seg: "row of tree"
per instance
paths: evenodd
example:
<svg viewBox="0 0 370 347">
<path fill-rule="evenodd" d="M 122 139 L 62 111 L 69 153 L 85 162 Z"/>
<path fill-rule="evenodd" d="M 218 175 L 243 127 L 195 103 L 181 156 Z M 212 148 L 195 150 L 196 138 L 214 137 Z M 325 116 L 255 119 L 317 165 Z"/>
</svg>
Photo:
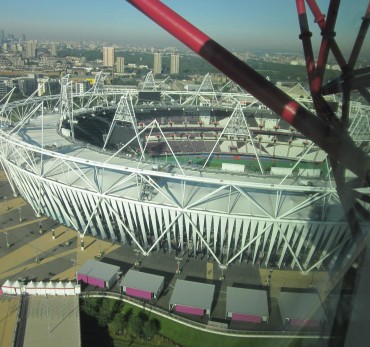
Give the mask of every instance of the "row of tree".
<svg viewBox="0 0 370 347">
<path fill-rule="evenodd" d="M 87 315 L 96 319 L 99 325 L 103 327 L 108 326 L 112 334 L 121 335 L 132 338 L 138 338 L 151 339 L 160 332 L 160 323 L 158 319 L 149 317 L 147 313 L 143 310 L 135 313 L 132 308 L 128 310 L 125 310 L 124 303 L 118 300 L 99 298 L 88 298 L 82 300 L 81 308 Z"/>
</svg>

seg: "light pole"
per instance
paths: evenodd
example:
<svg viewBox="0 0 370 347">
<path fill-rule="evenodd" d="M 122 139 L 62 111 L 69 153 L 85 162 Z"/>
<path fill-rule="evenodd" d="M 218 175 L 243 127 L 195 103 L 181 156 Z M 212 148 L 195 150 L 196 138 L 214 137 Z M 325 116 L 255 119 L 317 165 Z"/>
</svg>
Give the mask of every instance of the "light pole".
<svg viewBox="0 0 370 347">
<path fill-rule="evenodd" d="M 139 253 L 141 252 L 140 250 L 135 248 L 134 251 L 136 255 L 135 262 L 135 267 L 137 267 L 141 264 L 140 263 L 138 259 Z"/>
<path fill-rule="evenodd" d="M 18 210 L 19 214 L 19 222 L 21 223 L 22 222 L 22 218 L 21 209 L 19 206 Z"/>
<path fill-rule="evenodd" d="M 8 207 L 7 200 L 8 200 L 7 196 L 4 196 L 5 206 L 6 204 L 6 210 L 9 210 L 9 205 Z"/>
<path fill-rule="evenodd" d="M 70 261 L 73 263 L 74 273 L 75 278 L 76 282 L 77 285 L 78 283 L 78 281 L 76 269 L 76 263 L 77 263 L 76 259 L 72 258 Z"/>
<path fill-rule="evenodd" d="M 176 274 L 180 274 L 181 272 L 180 267 L 180 263 L 183 258 L 181 257 L 175 257 L 175 259 L 177 263 L 177 265 Z"/>
<path fill-rule="evenodd" d="M 227 265 L 221 264 L 219 264 L 219 268 L 221 269 L 221 275 L 220 280 L 224 280 L 224 272 L 227 268 Z"/>
<path fill-rule="evenodd" d="M 38 256 L 38 249 L 36 249 L 36 255 L 35 262 L 38 263 L 40 262 L 40 260 Z"/>
<path fill-rule="evenodd" d="M 6 239 L 6 243 L 8 249 L 10 246 L 8 239 L 8 232 L 4 232 Z"/>
</svg>

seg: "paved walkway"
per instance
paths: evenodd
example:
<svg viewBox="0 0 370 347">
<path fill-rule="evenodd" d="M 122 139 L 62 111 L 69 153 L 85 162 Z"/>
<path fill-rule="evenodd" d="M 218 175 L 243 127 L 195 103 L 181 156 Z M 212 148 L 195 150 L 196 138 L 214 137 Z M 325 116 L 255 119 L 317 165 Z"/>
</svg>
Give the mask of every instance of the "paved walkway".
<svg viewBox="0 0 370 347">
<path fill-rule="evenodd" d="M 12 346 L 12 340 L 16 326 L 18 309 L 20 302 L 20 298 L 0 297 L 0 347 L 7 347 Z"/>
</svg>

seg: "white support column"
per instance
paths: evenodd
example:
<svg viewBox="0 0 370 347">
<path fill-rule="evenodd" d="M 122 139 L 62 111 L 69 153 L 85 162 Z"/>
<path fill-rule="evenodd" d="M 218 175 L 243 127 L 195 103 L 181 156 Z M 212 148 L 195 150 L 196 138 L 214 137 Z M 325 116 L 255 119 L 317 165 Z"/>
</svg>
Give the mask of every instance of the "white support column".
<svg viewBox="0 0 370 347">
<path fill-rule="evenodd" d="M 149 206 L 149 209 L 152 222 L 152 226 L 154 235 L 154 241 L 152 245 L 150 246 L 152 247 L 155 241 L 158 240 L 158 232 L 157 225 L 158 213 L 160 216 L 161 212 L 161 208 L 156 208 L 152 206 Z M 161 250 L 160 249 L 158 243 L 157 246 L 157 251 Z"/>
<path fill-rule="evenodd" d="M 242 237 L 242 241 L 240 245 L 240 250 L 241 248 L 244 252 L 245 247 L 245 243 L 248 233 L 250 224 L 250 220 L 244 220 L 243 223 Z M 240 256 L 239 262 L 241 262 L 243 254 L 243 252 L 239 252 Z M 235 258 L 235 253 L 234 256 Z"/>
<path fill-rule="evenodd" d="M 138 204 L 136 204 L 136 211 L 138 218 L 138 225 L 141 232 L 145 249 L 147 249 L 148 245 L 147 238 L 147 234 L 148 234 L 146 225 L 143 219 L 144 212 L 143 210 L 143 206 Z"/>
<path fill-rule="evenodd" d="M 269 242 L 269 245 L 266 258 L 265 260 L 265 264 L 266 268 L 268 266 L 273 249 L 274 249 L 276 253 L 276 237 L 279 231 L 279 229 L 276 224 L 275 222 L 272 226 L 271 238 Z"/>
<path fill-rule="evenodd" d="M 215 254 L 200 234 L 197 228 L 197 227 L 191 219 L 189 215 L 186 213 L 184 213 L 185 219 L 187 219 L 190 223 L 192 225 L 193 231 L 195 231 L 206 246 L 208 250 L 214 258 L 218 264 L 222 264 L 221 263 Z"/>
<path fill-rule="evenodd" d="M 312 243 L 308 254 L 304 264 L 304 268 L 306 269 L 310 263 L 310 261 L 313 255 L 316 250 L 318 243 L 322 235 L 323 231 L 323 229 L 326 227 L 319 225 L 316 230 L 316 234 L 314 238 L 312 239 Z"/>
<path fill-rule="evenodd" d="M 181 212 L 179 212 L 176 218 L 173 220 L 167 225 L 164 226 L 166 227 L 162 230 L 161 231 L 161 235 L 160 235 L 149 249 L 147 253 L 149 254 L 152 250 L 159 242 L 168 232 L 170 228 L 174 225 L 183 213 Z"/>
<path fill-rule="evenodd" d="M 272 223 L 268 223 L 264 229 L 253 238 L 250 238 L 250 239 L 244 247 L 228 261 L 226 265 L 228 265 L 232 263 L 235 259 L 241 255 L 244 251 L 246 249 L 256 240 L 258 240 L 261 236 L 267 229 L 271 227 Z"/>
<path fill-rule="evenodd" d="M 227 242 L 227 247 L 226 260 L 230 259 L 229 258 L 229 256 L 231 244 L 232 239 L 234 235 L 234 232 L 235 218 L 229 218 L 228 221 L 228 226 L 227 235 L 228 233 Z"/>
<path fill-rule="evenodd" d="M 278 263 L 279 270 L 280 269 L 284 258 L 286 254 L 287 248 L 288 250 L 288 245 L 290 245 L 290 241 L 293 231 L 293 227 L 288 223 L 279 223 L 278 226 L 279 231 L 284 235 L 284 239 L 285 241 Z"/>
<path fill-rule="evenodd" d="M 81 205 L 85 215 L 84 222 L 83 226 L 84 225 L 83 229 L 84 231 L 90 228 L 92 235 L 95 236 L 97 235 L 97 231 L 94 224 L 90 221 L 90 225 L 89 222 L 89 217 L 91 213 L 90 210 L 92 207 L 87 196 L 88 193 L 79 191 L 78 196 L 79 196 L 80 204 Z"/>
<path fill-rule="evenodd" d="M 213 226 L 214 224 L 213 231 L 213 252 L 216 253 L 217 248 L 218 236 L 219 232 L 220 216 L 214 215 L 213 218 Z"/>
<path fill-rule="evenodd" d="M 257 238 L 255 244 L 253 260 L 253 264 L 255 264 L 255 263 L 257 256 L 259 256 L 258 252 L 259 246 L 261 239 L 262 234 L 267 230 L 269 229 L 265 227 L 265 222 L 260 221 L 258 222 L 257 223 L 257 230 L 258 228 L 257 234 L 261 236 Z M 263 233 L 262 231 L 263 229 Z"/>
<path fill-rule="evenodd" d="M 280 224 L 278 224 L 278 227 L 280 231 L 280 234 L 283 238 L 285 242 L 285 244 L 289 250 L 295 261 L 300 269 L 300 271 L 303 271 L 303 269 L 298 258 L 297 257 L 290 245 L 289 242 L 286 237 L 283 230 L 281 228 Z"/>
</svg>

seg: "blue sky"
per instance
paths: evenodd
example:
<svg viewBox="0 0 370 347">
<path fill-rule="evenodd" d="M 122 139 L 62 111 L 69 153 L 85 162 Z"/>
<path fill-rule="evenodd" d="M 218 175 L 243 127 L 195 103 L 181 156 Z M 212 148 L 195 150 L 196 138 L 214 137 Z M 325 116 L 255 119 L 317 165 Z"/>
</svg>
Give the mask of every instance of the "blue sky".
<svg viewBox="0 0 370 347">
<path fill-rule="evenodd" d="M 25 33 L 29 39 L 72 40 L 95 40 L 114 41 L 130 44 L 135 43 L 156 46 L 178 45 L 177 41 L 125 1 L 119 0 L 16 0 L 10 1 L 2 0 L 0 4 L 0 29 L 4 29 L 6 33 L 13 33 L 17 36 Z M 163 0 L 170 6 L 217 41 L 229 49 L 246 50 L 260 48 L 301 51 L 301 44 L 298 38 L 299 32 L 295 0 Z M 345 49 L 351 46 L 360 25 L 360 18 L 364 15 L 368 0 L 342 0 L 336 29 L 338 44 Z M 310 15 L 309 22 L 311 30 L 318 41 L 320 37 L 318 29 Z M 322 11 L 326 12 L 329 0 L 316 0 Z"/>
</svg>

